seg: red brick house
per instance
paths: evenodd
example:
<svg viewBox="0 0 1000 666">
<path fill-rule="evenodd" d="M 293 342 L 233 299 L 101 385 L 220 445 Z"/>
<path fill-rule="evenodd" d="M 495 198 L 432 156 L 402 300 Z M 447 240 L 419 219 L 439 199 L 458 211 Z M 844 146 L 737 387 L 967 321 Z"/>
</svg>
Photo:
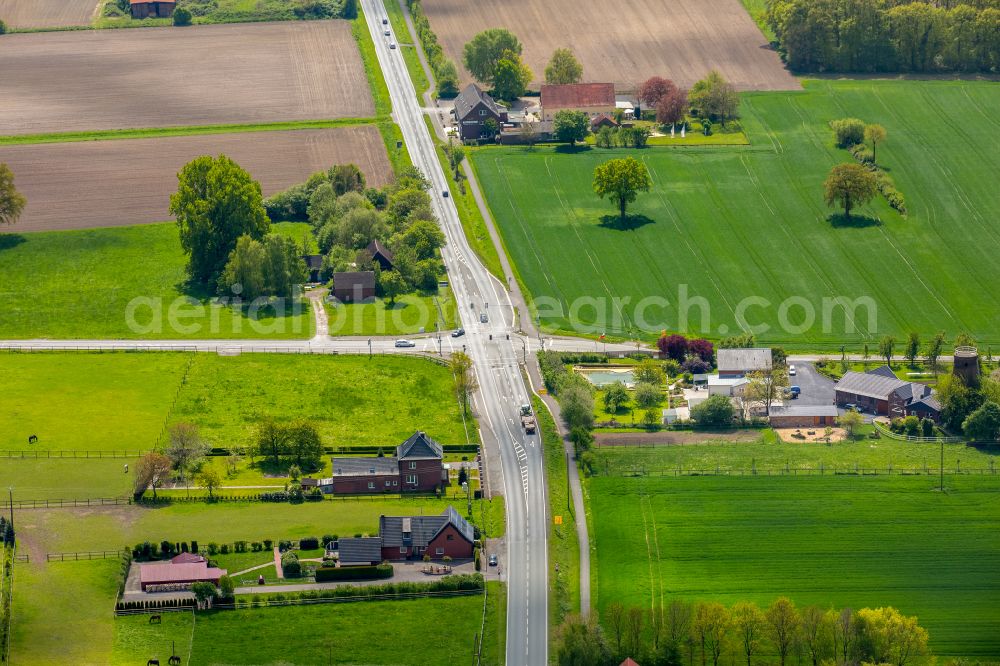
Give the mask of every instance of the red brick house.
<svg viewBox="0 0 1000 666">
<path fill-rule="evenodd" d="M 911 415 L 939 420 L 940 414 L 940 405 L 933 393 L 932 389 L 924 384 L 898 379 L 893 371 L 887 365 L 865 372 L 847 372 L 835 386 L 836 405 L 842 408 L 852 404 L 863 412 L 895 418 Z"/>
<path fill-rule="evenodd" d="M 476 84 L 469 84 L 454 100 L 454 111 L 459 137 L 462 141 L 474 141 L 493 138 L 487 126 L 487 121 L 491 120 L 495 123 L 497 132 L 508 118 L 506 110 L 499 107 L 491 97 L 480 89 Z"/>
<path fill-rule="evenodd" d="M 416 516 L 404 517 L 380 516 L 379 531 L 382 542 L 382 560 L 422 559 L 426 553 L 433 559 L 441 559 L 447 556 L 455 560 L 472 558 L 475 538 L 474 529 L 454 508 L 449 506 L 444 513 L 438 516 Z"/>
<path fill-rule="evenodd" d="M 447 473 L 443 464 L 443 447 L 423 432 L 417 432 L 396 448 L 396 455 L 391 457 L 333 457 L 332 462 L 332 477 L 322 479 L 303 479 L 302 486 L 307 487 L 319 487 L 325 494 L 361 494 L 419 492 L 432 492 L 447 484 Z"/>
<path fill-rule="evenodd" d="M 168 18 L 172 16 L 176 5 L 175 0 L 130 0 L 131 17 L 135 19 L 154 18 Z"/>
</svg>

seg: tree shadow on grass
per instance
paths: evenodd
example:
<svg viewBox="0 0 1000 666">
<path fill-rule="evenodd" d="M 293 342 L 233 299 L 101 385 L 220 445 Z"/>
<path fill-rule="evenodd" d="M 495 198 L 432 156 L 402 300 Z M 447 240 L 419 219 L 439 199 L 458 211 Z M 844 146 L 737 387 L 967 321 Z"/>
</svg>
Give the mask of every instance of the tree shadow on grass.
<svg viewBox="0 0 1000 666">
<path fill-rule="evenodd" d="M 618 215 L 609 215 L 601 216 L 600 227 L 621 231 L 628 231 L 635 230 L 649 224 L 655 223 L 654 220 L 645 215 L 639 214 L 630 214 L 626 215 L 624 220 Z"/>
<path fill-rule="evenodd" d="M 23 235 L 15 233 L 0 233 L 0 251 L 11 249 L 27 241 Z"/>
<path fill-rule="evenodd" d="M 554 152 L 560 153 L 573 154 L 590 151 L 592 147 L 584 143 L 574 144 L 576 145 L 564 144 L 557 145 Z"/>
<path fill-rule="evenodd" d="M 862 215 L 853 215 L 849 218 L 841 213 L 830 215 L 827 219 L 833 228 L 863 228 L 881 226 L 881 221 L 874 218 Z"/>
</svg>

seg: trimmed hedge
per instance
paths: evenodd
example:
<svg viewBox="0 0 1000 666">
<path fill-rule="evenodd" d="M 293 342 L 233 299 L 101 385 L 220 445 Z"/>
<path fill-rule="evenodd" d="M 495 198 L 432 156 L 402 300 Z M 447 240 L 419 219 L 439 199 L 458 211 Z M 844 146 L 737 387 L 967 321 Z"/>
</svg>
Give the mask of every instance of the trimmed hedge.
<svg viewBox="0 0 1000 666">
<path fill-rule="evenodd" d="M 321 567 L 316 569 L 315 574 L 316 583 L 321 582 L 347 580 L 370 580 L 383 579 L 392 577 L 394 570 L 391 564 L 351 567 Z"/>
</svg>

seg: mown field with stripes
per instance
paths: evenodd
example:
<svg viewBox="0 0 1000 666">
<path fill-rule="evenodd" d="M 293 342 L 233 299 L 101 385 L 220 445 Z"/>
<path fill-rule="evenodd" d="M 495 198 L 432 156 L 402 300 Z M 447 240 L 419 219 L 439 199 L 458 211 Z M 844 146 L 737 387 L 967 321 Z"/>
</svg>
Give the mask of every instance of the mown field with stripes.
<svg viewBox="0 0 1000 666">
<path fill-rule="evenodd" d="M 994 176 L 1000 169 L 1000 119 L 990 110 L 1000 108 L 1000 86 L 988 81 L 804 81 L 804 92 L 748 93 L 743 95 L 742 121 L 752 145 L 745 147 L 656 148 L 570 151 L 560 148 L 491 147 L 473 151 L 472 158 L 507 247 L 525 286 L 540 305 L 541 323 L 554 329 L 626 334 L 635 326 L 654 336 L 663 328 L 718 337 L 757 325 L 758 340 L 799 348 L 839 350 L 840 343 L 876 342 L 885 333 L 904 339 L 911 329 L 924 333 L 969 331 L 984 341 L 996 342 L 1000 324 L 1000 292 L 990 287 L 1000 278 L 994 250 L 1000 239 L 1000 204 Z M 877 149 L 878 160 L 905 196 L 909 215 L 901 216 L 880 197 L 856 212 L 862 218 L 847 226 L 828 219 L 834 211 L 823 202 L 823 182 L 833 165 L 854 160 L 847 151 L 835 147 L 828 121 L 849 116 L 885 126 L 889 139 Z M 592 193 L 593 168 L 611 157 L 642 159 L 654 184 L 629 210 L 635 215 L 627 229 L 617 224 L 614 205 Z M 858 307 L 854 330 L 846 331 L 842 307 L 834 307 L 824 316 L 824 299 L 871 299 L 875 314 Z M 696 299 L 685 322 L 680 313 L 685 299 Z M 639 307 L 647 296 L 667 299 L 646 308 Z"/>
<path fill-rule="evenodd" d="M 719 601 L 727 605 L 746 599 L 765 605 L 784 594 L 800 605 L 861 608 L 891 605 L 908 615 L 916 615 L 929 633 L 934 654 L 997 658 L 1000 653 L 1000 531 L 1000 478 L 946 476 L 946 494 L 935 491 L 936 477 L 742 477 L 634 478 L 603 476 L 588 480 L 596 557 L 594 577 L 597 607 L 602 611 L 615 601 L 656 611 L 675 598 Z"/>
</svg>

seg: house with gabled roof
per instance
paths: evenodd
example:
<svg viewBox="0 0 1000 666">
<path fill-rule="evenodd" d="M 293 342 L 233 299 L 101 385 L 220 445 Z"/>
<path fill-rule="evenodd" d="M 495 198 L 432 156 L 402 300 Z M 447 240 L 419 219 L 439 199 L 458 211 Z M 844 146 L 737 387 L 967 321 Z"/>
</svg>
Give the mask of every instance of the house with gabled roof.
<svg viewBox="0 0 1000 666">
<path fill-rule="evenodd" d="M 939 420 L 941 407 L 931 388 L 924 384 L 899 379 L 888 365 L 863 372 L 846 372 L 835 386 L 835 403 L 842 408 L 853 405 L 863 412 L 895 418 L 911 415 Z"/>
<path fill-rule="evenodd" d="M 487 121 L 491 120 L 496 123 L 497 132 L 507 119 L 507 112 L 496 104 L 492 97 L 483 91 L 478 85 L 471 83 L 454 99 L 454 113 L 457 125 L 459 138 L 463 141 L 474 141 L 493 138 L 487 127 Z"/>
<path fill-rule="evenodd" d="M 379 525 L 379 533 L 382 543 L 382 560 L 421 559 L 425 554 L 434 559 L 441 559 L 446 556 L 455 559 L 470 559 L 473 555 L 475 536 L 474 527 L 450 505 L 440 516 L 380 516 Z"/>
<path fill-rule="evenodd" d="M 601 115 L 612 117 L 616 109 L 616 103 L 614 83 L 577 83 L 575 84 L 545 84 L 541 85 L 540 102 L 543 121 L 550 121 L 554 119 L 556 113 L 563 110 L 582 111 L 591 119 Z"/>
<path fill-rule="evenodd" d="M 392 270 L 394 267 L 394 253 L 383 245 L 377 238 L 367 246 L 366 250 L 371 257 L 374 263 L 377 263 L 383 271 Z"/>
<path fill-rule="evenodd" d="M 723 378 L 744 377 L 753 372 L 769 372 L 773 366 L 773 357 L 771 348 L 723 348 L 716 351 L 718 375 Z"/>
<path fill-rule="evenodd" d="M 361 494 L 423 492 L 432 492 L 448 484 L 447 470 L 443 466 L 443 447 L 424 432 L 418 431 L 396 447 L 395 455 L 390 457 L 337 456 L 332 458 L 332 473 L 330 478 L 301 480 L 303 487 L 319 487 L 325 494 Z"/>
</svg>

